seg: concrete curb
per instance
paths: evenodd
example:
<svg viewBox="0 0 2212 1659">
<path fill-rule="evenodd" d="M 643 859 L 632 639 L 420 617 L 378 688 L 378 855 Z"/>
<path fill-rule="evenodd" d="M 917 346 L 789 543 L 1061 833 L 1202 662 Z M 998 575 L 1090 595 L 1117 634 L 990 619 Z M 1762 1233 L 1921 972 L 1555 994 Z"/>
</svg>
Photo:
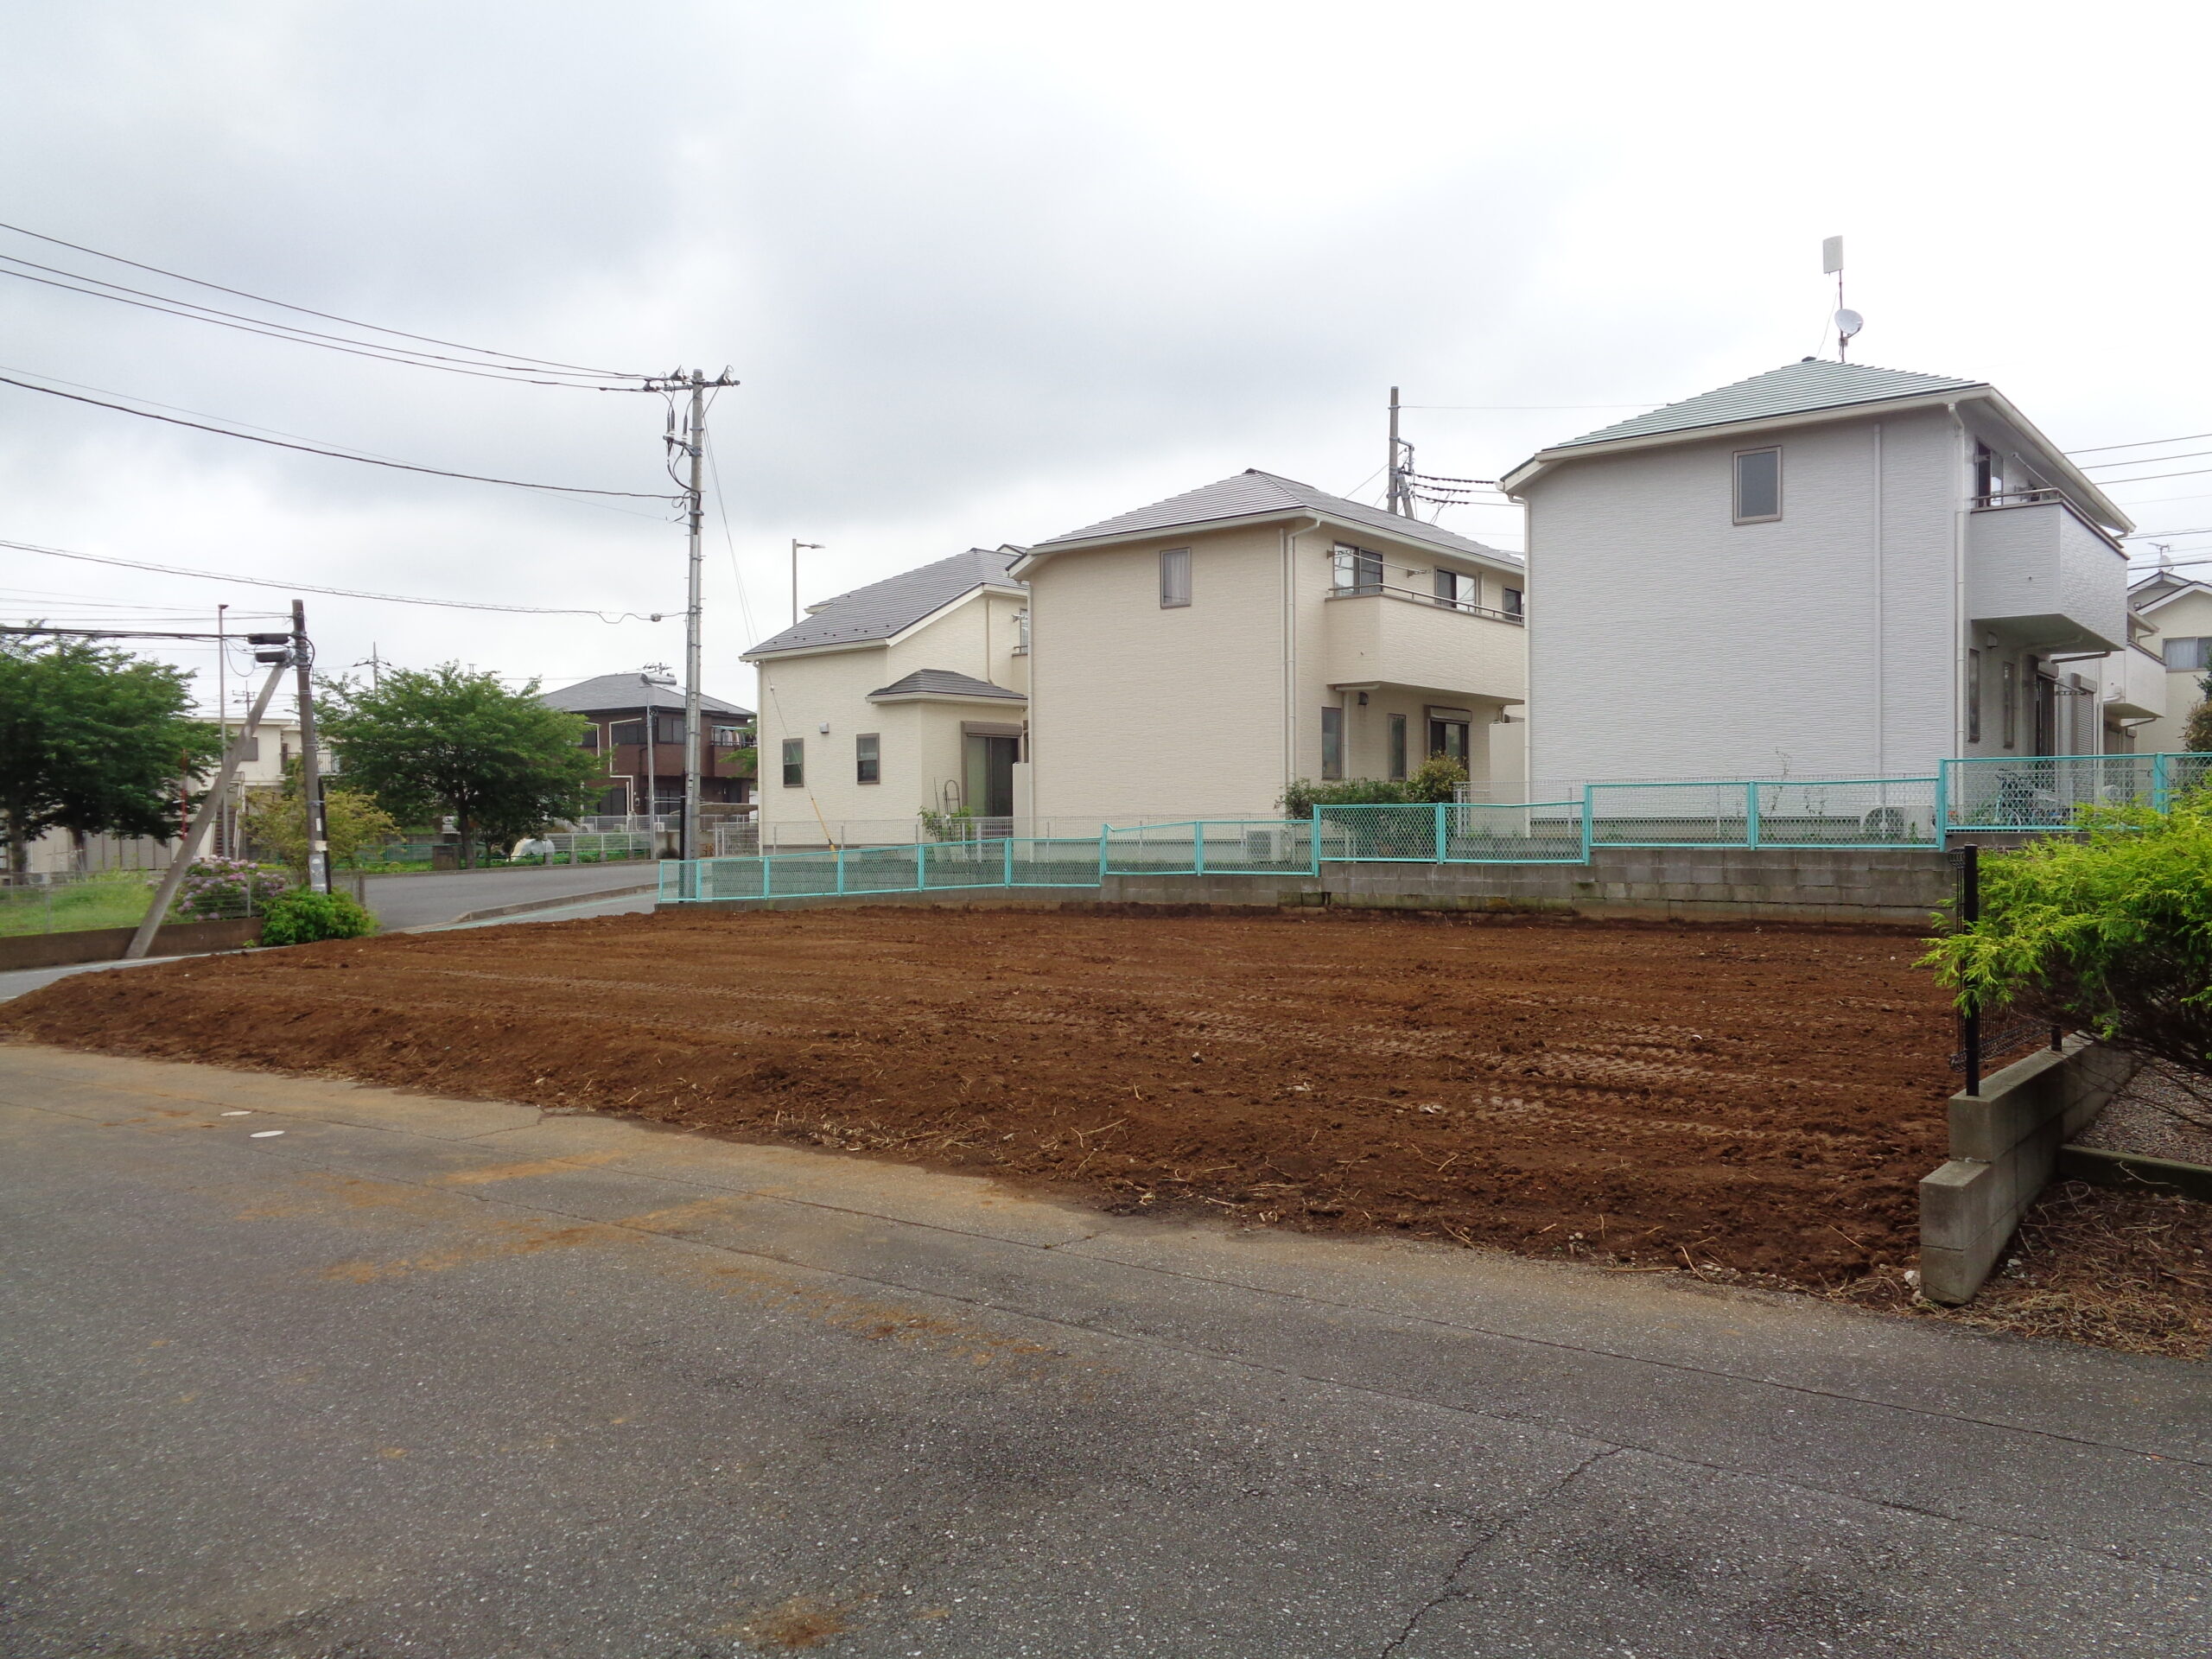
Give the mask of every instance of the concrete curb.
<svg viewBox="0 0 2212 1659">
<path fill-rule="evenodd" d="M 399 931 L 410 931 L 491 919 L 542 910 L 553 909 L 657 892 L 658 882 L 615 888 L 594 890 L 472 911 L 444 921 Z"/>
<path fill-rule="evenodd" d="M 1949 1104 L 1950 1160 L 1920 1182 L 1922 1294 L 1948 1306 L 1965 1303 L 1978 1291 L 2009 1243 L 2022 1216 L 2056 1172 L 2062 1147 L 2094 1119 L 2137 1069 L 2137 1058 L 2076 1036 L 2060 1051 L 2042 1051 L 2005 1067 L 1984 1081 L 1980 1096 L 1954 1095 Z"/>
</svg>

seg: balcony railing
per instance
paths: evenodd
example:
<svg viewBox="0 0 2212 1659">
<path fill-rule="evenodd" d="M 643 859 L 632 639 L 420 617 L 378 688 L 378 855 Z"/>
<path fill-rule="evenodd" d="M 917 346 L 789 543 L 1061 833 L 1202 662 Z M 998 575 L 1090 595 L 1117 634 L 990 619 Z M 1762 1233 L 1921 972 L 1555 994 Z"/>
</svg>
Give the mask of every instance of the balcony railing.
<svg viewBox="0 0 2212 1659">
<path fill-rule="evenodd" d="M 1526 626 L 1525 604 L 1522 611 L 1511 611 L 1484 606 L 1467 601 L 1449 599 L 1435 594 L 1394 587 L 1378 582 L 1333 587 L 1327 596 L 1332 600 L 1368 596 L 1381 596 L 1485 618 L 1516 626 Z"/>
</svg>

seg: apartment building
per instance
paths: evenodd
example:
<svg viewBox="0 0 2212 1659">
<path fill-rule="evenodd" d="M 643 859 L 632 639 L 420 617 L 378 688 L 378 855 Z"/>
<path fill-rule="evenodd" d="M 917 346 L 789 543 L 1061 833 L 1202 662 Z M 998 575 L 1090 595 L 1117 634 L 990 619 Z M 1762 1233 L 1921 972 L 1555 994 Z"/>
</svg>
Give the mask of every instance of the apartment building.
<svg viewBox="0 0 2212 1659">
<path fill-rule="evenodd" d="M 1016 812 L 1016 773 L 1022 766 L 1028 680 L 1027 591 L 1008 574 L 1022 550 L 975 548 L 809 607 L 803 620 L 744 653 L 760 670 L 763 772 L 760 813 L 763 846 L 914 840 L 925 812 L 980 820 L 1001 832 Z"/>
<path fill-rule="evenodd" d="M 1011 569 L 1030 589 L 1029 775 L 1020 816 L 1051 826 L 1150 817 L 1269 817 L 1292 779 L 1401 779 L 1433 753 L 1460 760 L 1478 785 L 1522 776 L 1518 711 L 1525 697 L 1526 584 L 1520 558 L 1444 530 L 1254 469 L 1031 546 Z"/>
<path fill-rule="evenodd" d="M 632 672 L 606 675 L 540 694 L 540 701 L 550 708 L 582 715 L 589 723 L 582 744 L 603 760 L 604 789 L 595 810 L 599 815 L 681 817 L 685 783 L 684 699 L 682 688 L 663 677 Z M 753 712 L 724 700 L 702 695 L 701 799 L 715 806 L 740 806 L 751 799 L 756 766 Z"/>
<path fill-rule="evenodd" d="M 1528 508 L 1529 570 L 1543 586 L 1529 637 L 1530 771 L 1541 779 L 1926 775 L 1945 757 L 2096 752 L 2106 740 L 2101 658 L 2118 654 L 2124 679 L 2132 660 L 2123 513 L 1997 390 L 1985 382 L 1808 359 L 1544 448 L 1501 481 Z"/>
</svg>

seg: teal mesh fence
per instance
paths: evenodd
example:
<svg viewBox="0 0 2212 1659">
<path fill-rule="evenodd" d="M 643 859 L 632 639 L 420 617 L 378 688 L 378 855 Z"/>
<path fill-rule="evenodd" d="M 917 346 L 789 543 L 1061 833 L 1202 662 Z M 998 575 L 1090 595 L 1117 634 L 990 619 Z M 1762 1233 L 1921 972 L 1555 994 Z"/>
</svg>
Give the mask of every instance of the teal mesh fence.
<svg viewBox="0 0 2212 1659">
<path fill-rule="evenodd" d="M 690 861 L 664 861 L 659 866 L 657 899 L 661 903 L 881 894 L 969 887 L 1098 887 L 1100 880 L 1099 842 L 1092 837 L 1074 840 L 1013 838 L 713 858 Z"/>
<path fill-rule="evenodd" d="M 1793 848 L 1842 846 L 1866 848 L 1923 848 L 1936 845 L 1937 779 L 1931 778 L 1764 782 L 1751 785 L 1757 815 L 1751 846 Z"/>
<path fill-rule="evenodd" d="M 1583 803 L 1578 800 L 1526 804 L 1445 804 L 1322 806 L 1317 810 L 1320 859 L 1328 861 L 1483 862 L 1582 862 L 1586 856 L 1582 835 Z"/>
<path fill-rule="evenodd" d="M 1314 825 L 1310 819 L 1289 820 L 1213 820 L 1106 828 L 1100 841 L 1101 869 L 1109 874 L 1308 874 L 1315 873 Z"/>
<path fill-rule="evenodd" d="M 1592 846 L 1667 847 L 1671 846 L 1742 847 L 1751 845 L 1753 785 L 1743 783 L 1706 783 L 1593 784 L 1584 791 Z"/>
<path fill-rule="evenodd" d="M 2162 753 L 2139 755 L 2034 756 L 1967 759 L 1943 763 L 1945 828 L 1949 830 L 2045 830 L 2069 824 L 2084 807 L 2133 805 L 2163 810 L 2176 798 L 2212 784 L 2212 754 Z"/>
</svg>

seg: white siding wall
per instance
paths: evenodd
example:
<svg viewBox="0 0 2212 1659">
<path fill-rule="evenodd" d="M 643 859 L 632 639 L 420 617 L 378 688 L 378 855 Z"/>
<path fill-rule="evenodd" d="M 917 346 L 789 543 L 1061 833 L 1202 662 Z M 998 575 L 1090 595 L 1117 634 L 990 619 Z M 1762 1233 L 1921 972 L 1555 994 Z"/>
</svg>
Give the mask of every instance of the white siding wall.
<svg viewBox="0 0 2212 1659">
<path fill-rule="evenodd" d="M 1964 487 L 1956 421 L 1941 410 L 1879 421 L 1862 417 L 1785 431 L 1774 440 L 1783 451 L 1783 516 L 1777 523 L 1732 524 L 1732 454 L 1766 444 L 1749 439 L 1695 443 L 1574 462 L 1529 486 L 1531 603 L 1529 775 L 1548 779 L 1725 775 L 1861 775 L 1924 772 L 1951 750 L 1957 699 L 1954 537 Z"/>
<path fill-rule="evenodd" d="M 2166 714 L 2159 721 L 2135 728 L 2134 750 L 2139 753 L 2171 752 L 2182 749 L 2182 736 L 2191 712 L 2202 699 L 2200 672 L 2171 671 L 2166 676 Z M 2163 643 L 2169 639 L 2212 637 L 2212 595 L 2185 592 L 2151 614 L 2160 632 L 2146 643 L 2163 653 Z"/>
</svg>

